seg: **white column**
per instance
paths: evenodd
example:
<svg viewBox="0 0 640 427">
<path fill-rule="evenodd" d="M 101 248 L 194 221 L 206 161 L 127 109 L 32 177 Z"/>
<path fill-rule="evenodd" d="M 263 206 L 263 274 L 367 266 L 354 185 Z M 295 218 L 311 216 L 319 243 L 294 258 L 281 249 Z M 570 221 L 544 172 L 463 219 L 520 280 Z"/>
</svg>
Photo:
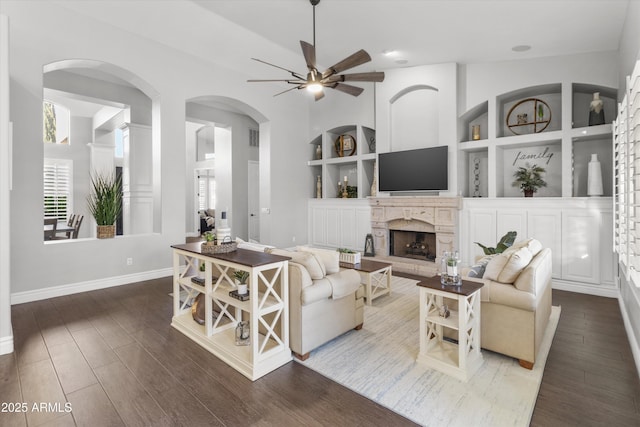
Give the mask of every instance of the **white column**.
<svg viewBox="0 0 640 427">
<path fill-rule="evenodd" d="M 123 134 L 124 150 L 123 173 L 123 231 L 124 235 L 148 233 L 153 232 L 153 220 L 154 216 L 153 209 L 153 161 L 152 130 L 150 126 L 131 123 L 127 123 L 121 127 Z"/>
<path fill-rule="evenodd" d="M 10 275 L 10 201 L 11 179 L 11 137 L 9 117 L 9 26 L 8 17 L 0 14 L 0 143 L 0 354 L 5 354 L 13 352 L 13 338 L 11 320 Z"/>
</svg>

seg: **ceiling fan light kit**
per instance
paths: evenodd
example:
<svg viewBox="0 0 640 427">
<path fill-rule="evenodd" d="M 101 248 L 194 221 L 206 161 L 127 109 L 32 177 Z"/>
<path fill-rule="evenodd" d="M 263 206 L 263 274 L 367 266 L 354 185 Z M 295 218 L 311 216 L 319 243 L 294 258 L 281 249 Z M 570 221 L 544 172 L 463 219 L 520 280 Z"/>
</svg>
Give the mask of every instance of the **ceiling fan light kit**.
<svg viewBox="0 0 640 427">
<path fill-rule="evenodd" d="M 300 41 L 301 49 L 307 65 L 308 71 L 306 77 L 301 74 L 256 58 L 251 59 L 288 72 L 292 78 L 284 79 L 252 79 L 247 82 L 284 82 L 295 86 L 273 96 L 277 96 L 295 89 L 305 89 L 314 94 L 316 102 L 324 97 L 324 88 L 331 88 L 356 97 L 363 92 L 363 88 L 343 83 L 348 81 L 361 82 L 382 82 L 384 78 L 384 72 L 369 72 L 345 74 L 340 74 L 342 72 L 371 61 L 370 55 L 362 49 L 358 51 L 320 73 L 317 68 L 316 63 L 315 34 L 315 8 L 321 0 L 310 0 L 313 10 L 313 45 L 304 41 Z"/>
</svg>

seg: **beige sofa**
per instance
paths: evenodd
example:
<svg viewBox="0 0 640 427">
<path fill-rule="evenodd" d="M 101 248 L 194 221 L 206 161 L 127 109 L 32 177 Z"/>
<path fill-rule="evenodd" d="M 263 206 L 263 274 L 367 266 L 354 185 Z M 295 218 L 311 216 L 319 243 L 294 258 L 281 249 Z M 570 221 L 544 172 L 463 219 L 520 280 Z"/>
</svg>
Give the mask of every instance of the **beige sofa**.
<svg viewBox="0 0 640 427">
<path fill-rule="evenodd" d="M 290 346 L 295 356 L 302 360 L 307 359 L 312 350 L 350 330 L 362 328 L 364 316 L 364 291 L 361 286 L 359 273 L 352 269 L 340 269 L 339 264 L 339 253 L 335 251 L 305 247 L 298 247 L 296 251 L 289 251 L 278 249 L 266 249 L 271 253 L 291 257 L 289 264 L 289 320 Z"/>
<path fill-rule="evenodd" d="M 536 239 L 530 239 L 513 246 L 501 254 L 494 256 L 486 265 L 486 270 L 482 278 L 465 277 L 465 280 L 482 281 L 485 285 L 481 290 L 481 344 L 482 348 L 517 358 L 521 366 L 532 370 L 550 316 L 552 303 L 551 286 L 552 255 L 550 249 L 542 247 Z"/>
</svg>

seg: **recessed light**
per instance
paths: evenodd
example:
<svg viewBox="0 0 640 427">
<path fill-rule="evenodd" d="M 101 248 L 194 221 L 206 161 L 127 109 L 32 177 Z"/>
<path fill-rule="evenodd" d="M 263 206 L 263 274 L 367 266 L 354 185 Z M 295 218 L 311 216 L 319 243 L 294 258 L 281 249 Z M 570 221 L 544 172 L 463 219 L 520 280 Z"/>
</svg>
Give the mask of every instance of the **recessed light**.
<svg viewBox="0 0 640 427">
<path fill-rule="evenodd" d="M 391 56 L 397 53 L 397 51 L 392 49 L 386 49 L 381 52 L 386 56 Z"/>
<path fill-rule="evenodd" d="M 531 46 L 529 45 L 517 45 L 513 47 L 512 46 L 512 51 L 517 52 L 523 52 L 527 51 L 531 49 Z"/>
<path fill-rule="evenodd" d="M 399 59 L 395 61 L 396 64 L 403 65 L 408 63 L 408 60 L 404 59 Z"/>
</svg>

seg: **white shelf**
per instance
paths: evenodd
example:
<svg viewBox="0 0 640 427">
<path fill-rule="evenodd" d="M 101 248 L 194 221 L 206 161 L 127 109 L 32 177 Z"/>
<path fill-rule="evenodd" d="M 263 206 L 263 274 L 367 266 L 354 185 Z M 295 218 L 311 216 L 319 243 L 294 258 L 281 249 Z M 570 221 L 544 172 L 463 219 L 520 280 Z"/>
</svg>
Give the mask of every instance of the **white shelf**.
<svg viewBox="0 0 640 427">
<path fill-rule="evenodd" d="M 450 329 L 457 330 L 459 329 L 458 320 L 458 311 L 450 310 L 450 316 L 446 318 L 442 317 L 436 312 L 427 316 L 427 322 L 429 322 L 446 327 Z"/>
<path fill-rule="evenodd" d="M 200 253 L 200 246 L 196 244 L 174 245 L 174 314 L 172 326 L 209 351 L 251 380 L 255 380 L 292 360 L 289 346 L 288 317 L 288 265 L 287 258 L 262 253 L 257 261 L 251 252 L 239 249 L 231 259 L 224 256 L 217 257 Z M 194 321 L 191 309 L 184 309 L 180 301 L 180 289 L 194 289 L 205 295 L 205 323 L 201 325 Z M 216 282 L 209 281 L 203 286 L 191 282 L 191 276 L 180 277 L 182 262 L 187 260 L 187 265 L 193 265 L 194 259 L 205 264 L 208 272 L 221 273 Z M 249 284 L 251 298 L 245 302 L 229 296 L 230 291 L 236 289 L 228 275 L 233 270 L 248 271 L 250 275 Z M 246 346 L 235 345 L 235 327 L 239 320 L 248 320 L 250 324 L 250 345 Z M 221 306 L 229 312 L 222 317 L 214 317 L 214 311 L 218 312 Z M 272 277 L 268 281 L 265 277 Z M 274 318 L 279 320 L 273 323 Z"/>
</svg>

